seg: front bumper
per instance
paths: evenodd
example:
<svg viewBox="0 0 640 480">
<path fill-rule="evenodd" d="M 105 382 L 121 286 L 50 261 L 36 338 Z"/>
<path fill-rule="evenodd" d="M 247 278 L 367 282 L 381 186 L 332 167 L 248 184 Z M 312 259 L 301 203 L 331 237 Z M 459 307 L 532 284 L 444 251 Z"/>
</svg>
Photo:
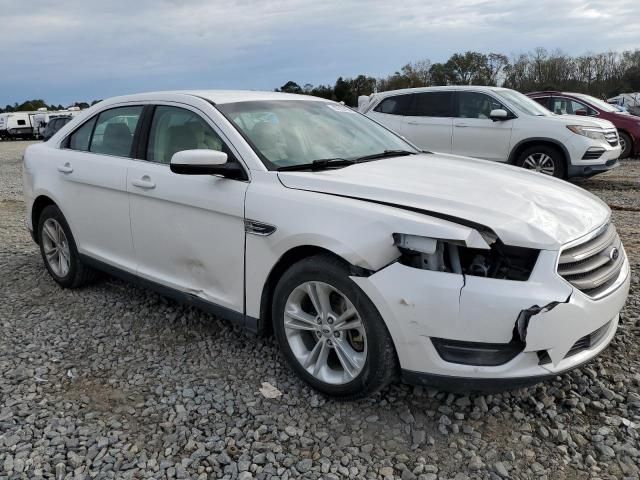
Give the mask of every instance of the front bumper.
<svg viewBox="0 0 640 480">
<path fill-rule="evenodd" d="M 542 251 L 528 282 L 519 282 L 421 270 L 395 263 L 367 277 L 352 277 L 377 306 L 393 338 L 405 381 L 445 386 L 459 385 L 461 390 L 496 389 L 527 385 L 574 368 L 592 359 L 606 348 L 615 334 L 620 311 L 626 299 L 629 288 L 629 265 L 626 259 L 614 286 L 605 297 L 595 300 L 573 287 L 556 273 L 557 252 Z M 506 345 L 513 341 L 517 334 L 516 324 L 521 312 L 539 307 L 538 312 L 530 316 L 524 338 L 518 338 L 522 343 L 521 351 L 505 363 L 498 365 L 474 365 L 445 361 L 435 348 L 432 338 Z M 581 339 L 599 330 L 604 332 L 594 344 L 575 352 L 571 349 Z"/>
<path fill-rule="evenodd" d="M 619 162 L 617 158 L 615 159 L 611 159 L 602 164 L 592 165 L 571 165 L 568 167 L 567 176 L 568 178 L 581 177 L 590 177 L 600 173 L 603 173 L 619 166 Z"/>
</svg>

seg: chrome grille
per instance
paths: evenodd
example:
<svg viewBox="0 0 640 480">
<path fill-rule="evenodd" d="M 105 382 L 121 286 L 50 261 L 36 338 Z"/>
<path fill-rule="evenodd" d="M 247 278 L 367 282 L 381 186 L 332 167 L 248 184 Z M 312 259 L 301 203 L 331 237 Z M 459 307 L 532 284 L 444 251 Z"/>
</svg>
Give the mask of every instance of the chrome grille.
<svg viewBox="0 0 640 480">
<path fill-rule="evenodd" d="M 588 295 L 595 297 L 604 292 L 617 278 L 624 263 L 624 253 L 620 239 L 613 225 L 609 224 L 596 235 L 583 243 L 564 249 L 561 253 L 558 265 L 558 273 L 575 287 Z"/>
<path fill-rule="evenodd" d="M 604 135 L 607 141 L 611 146 L 615 146 L 618 145 L 618 134 L 616 130 L 608 130 L 604 132 Z"/>
</svg>

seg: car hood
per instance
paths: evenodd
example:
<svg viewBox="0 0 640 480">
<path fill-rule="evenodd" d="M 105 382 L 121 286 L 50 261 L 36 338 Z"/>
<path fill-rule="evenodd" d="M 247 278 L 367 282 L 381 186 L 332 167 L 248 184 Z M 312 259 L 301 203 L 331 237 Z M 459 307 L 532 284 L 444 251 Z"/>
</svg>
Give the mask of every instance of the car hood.
<svg viewBox="0 0 640 480">
<path fill-rule="evenodd" d="M 549 121 L 553 121 L 565 125 L 578 125 L 603 128 L 608 129 L 615 128 L 613 124 L 609 120 L 585 116 L 573 115 L 559 115 L 556 114 L 548 116 L 542 117 L 539 118 L 544 118 Z"/>
<path fill-rule="evenodd" d="M 604 224 L 610 216 L 610 210 L 604 202 L 582 189 L 567 182 L 515 167 L 482 160 L 443 154 L 422 154 L 402 157 L 397 157 L 357 164 L 345 168 L 315 172 L 278 172 L 279 180 L 288 188 L 324 193 L 425 211 L 433 214 L 483 225 L 493 230 L 505 244 L 542 249 L 554 249 L 586 234 Z"/>
</svg>

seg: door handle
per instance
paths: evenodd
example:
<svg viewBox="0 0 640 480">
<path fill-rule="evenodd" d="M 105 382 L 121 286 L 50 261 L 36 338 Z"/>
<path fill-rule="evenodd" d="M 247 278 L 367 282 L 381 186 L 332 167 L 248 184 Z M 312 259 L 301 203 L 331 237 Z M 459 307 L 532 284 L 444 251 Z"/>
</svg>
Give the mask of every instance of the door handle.
<svg viewBox="0 0 640 480">
<path fill-rule="evenodd" d="M 467 124 L 455 124 L 456 127 L 464 128 L 470 126 Z"/>
<path fill-rule="evenodd" d="M 155 183 L 151 181 L 150 177 L 146 176 L 141 177 L 143 178 L 132 180 L 131 184 L 134 186 L 145 189 L 152 189 L 156 187 Z"/>
<path fill-rule="evenodd" d="M 62 173 L 68 174 L 73 172 L 73 169 L 68 161 L 64 165 L 60 166 L 57 167 L 57 170 Z"/>
<path fill-rule="evenodd" d="M 407 124 L 412 125 L 421 125 L 421 123 L 416 121 L 408 121 Z"/>
</svg>

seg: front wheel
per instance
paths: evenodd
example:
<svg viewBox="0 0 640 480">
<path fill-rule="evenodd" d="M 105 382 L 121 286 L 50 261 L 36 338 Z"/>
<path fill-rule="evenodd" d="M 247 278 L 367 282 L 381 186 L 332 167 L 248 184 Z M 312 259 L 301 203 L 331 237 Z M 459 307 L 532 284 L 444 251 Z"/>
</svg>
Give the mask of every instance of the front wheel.
<svg viewBox="0 0 640 480">
<path fill-rule="evenodd" d="M 627 133 L 619 131 L 619 141 L 621 149 L 621 153 L 619 158 L 622 159 L 626 158 L 630 156 L 633 145 L 632 139 Z"/>
<path fill-rule="evenodd" d="M 564 178 L 565 174 L 564 163 L 563 157 L 559 150 L 550 146 L 544 145 L 539 145 L 527 148 L 520 154 L 516 162 L 518 166 L 544 174 L 560 178 Z"/>
<path fill-rule="evenodd" d="M 345 398 L 360 398 L 380 390 L 394 379 L 398 370 L 398 363 L 393 343 L 382 318 L 371 301 L 357 285 L 350 279 L 348 270 L 340 260 L 327 255 L 319 255 L 301 261 L 290 268 L 280 280 L 275 290 L 272 311 L 275 332 L 282 354 L 302 379 L 315 388 L 328 395 Z"/>
</svg>

